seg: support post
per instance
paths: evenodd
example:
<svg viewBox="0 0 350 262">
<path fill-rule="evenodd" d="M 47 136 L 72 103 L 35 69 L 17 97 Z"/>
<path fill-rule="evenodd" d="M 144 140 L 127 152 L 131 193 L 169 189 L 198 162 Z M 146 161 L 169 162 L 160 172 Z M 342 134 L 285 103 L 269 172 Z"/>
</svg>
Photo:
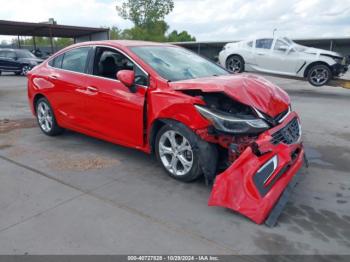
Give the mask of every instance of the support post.
<svg viewBox="0 0 350 262">
<path fill-rule="evenodd" d="M 20 36 L 18 34 L 18 48 L 21 49 Z"/>
<path fill-rule="evenodd" d="M 33 38 L 33 46 L 35 52 L 36 49 L 36 45 L 35 36 L 31 37 Z"/>
<path fill-rule="evenodd" d="M 330 42 L 330 51 L 333 51 L 334 44 L 332 39 Z"/>
<path fill-rule="evenodd" d="M 50 33 L 50 37 L 51 51 L 51 56 L 54 52 L 53 40 L 51 26 L 49 31 Z"/>
</svg>

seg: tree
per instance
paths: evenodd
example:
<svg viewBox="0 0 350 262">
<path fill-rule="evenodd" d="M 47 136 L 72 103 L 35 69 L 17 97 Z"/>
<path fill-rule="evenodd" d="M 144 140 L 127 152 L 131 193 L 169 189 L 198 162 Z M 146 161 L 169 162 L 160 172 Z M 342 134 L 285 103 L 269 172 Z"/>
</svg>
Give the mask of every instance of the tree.
<svg viewBox="0 0 350 262">
<path fill-rule="evenodd" d="M 196 38 L 190 35 L 187 31 L 183 31 L 179 33 L 175 30 L 168 35 L 168 41 L 171 42 L 183 42 L 192 41 L 196 41 Z"/>
<path fill-rule="evenodd" d="M 125 19 L 132 21 L 134 23 L 134 27 L 130 29 L 126 29 L 119 33 L 118 37 L 125 39 L 153 41 L 161 42 L 170 41 L 174 42 L 195 41 L 195 38 L 190 35 L 185 31 L 178 33 L 177 31 L 173 31 L 168 37 L 166 33 L 169 28 L 168 24 L 164 20 L 165 16 L 169 14 L 173 10 L 174 6 L 173 0 L 127 0 L 122 5 L 116 7 L 119 14 L 121 16 Z"/>
<path fill-rule="evenodd" d="M 112 26 L 110 29 L 110 39 L 113 40 L 121 39 L 122 37 L 122 30 L 121 30 L 117 27 L 116 26 Z"/>
<path fill-rule="evenodd" d="M 163 21 L 165 16 L 169 14 L 173 10 L 174 6 L 173 0 L 128 0 L 120 6 L 116 6 L 119 15 L 125 19 L 132 21 L 136 27 L 146 28 L 160 21 Z"/>
</svg>

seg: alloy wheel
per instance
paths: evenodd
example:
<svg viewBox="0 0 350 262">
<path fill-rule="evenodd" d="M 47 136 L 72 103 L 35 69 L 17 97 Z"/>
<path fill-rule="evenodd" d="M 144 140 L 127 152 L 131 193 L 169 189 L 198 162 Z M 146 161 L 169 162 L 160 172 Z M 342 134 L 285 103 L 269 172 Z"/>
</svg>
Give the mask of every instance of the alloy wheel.
<svg viewBox="0 0 350 262">
<path fill-rule="evenodd" d="M 46 103 L 42 101 L 41 103 L 40 101 L 37 107 L 37 115 L 39 124 L 43 131 L 47 133 L 51 131 L 53 126 L 53 116 L 52 112 L 50 108 Z"/>
<path fill-rule="evenodd" d="M 328 81 L 329 77 L 329 72 L 324 68 L 315 68 L 311 71 L 310 75 L 310 79 L 313 84 L 318 85 L 322 85 L 326 83 Z"/>
<path fill-rule="evenodd" d="M 173 130 L 169 130 L 164 132 L 160 138 L 158 146 L 159 146 L 159 155 L 163 165 L 169 172 L 175 176 L 181 176 L 185 175 L 192 169 L 193 163 L 193 151 L 191 146 L 188 140 L 184 136 L 177 132 Z"/>
<path fill-rule="evenodd" d="M 242 63 L 240 59 L 236 57 L 232 57 L 230 58 L 229 59 L 227 65 L 227 69 L 228 69 L 233 72 L 240 72 L 242 68 Z"/>
<path fill-rule="evenodd" d="M 32 69 L 28 66 L 26 65 L 22 67 L 21 75 L 22 74 L 23 75 L 27 75 L 27 73 Z"/>
</svg>

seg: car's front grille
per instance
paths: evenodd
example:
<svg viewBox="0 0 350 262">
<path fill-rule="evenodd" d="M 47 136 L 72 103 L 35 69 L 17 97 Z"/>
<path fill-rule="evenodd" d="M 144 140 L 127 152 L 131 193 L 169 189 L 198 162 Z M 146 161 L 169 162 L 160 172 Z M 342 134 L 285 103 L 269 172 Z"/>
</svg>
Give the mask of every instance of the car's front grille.
<svg viewBox="0 0 350 262">
<path fill-rule="evenodd" d="M 271 143 L 273 144 L 277 144 L 281 143 L 290 144 L 296 143 L 299 139 L 301 134 L 301 128 L 300 126 L 297 118 L 295 118 L 289 122 L 285 127 L 272 134 L 272 138 Z"/>
</svg>

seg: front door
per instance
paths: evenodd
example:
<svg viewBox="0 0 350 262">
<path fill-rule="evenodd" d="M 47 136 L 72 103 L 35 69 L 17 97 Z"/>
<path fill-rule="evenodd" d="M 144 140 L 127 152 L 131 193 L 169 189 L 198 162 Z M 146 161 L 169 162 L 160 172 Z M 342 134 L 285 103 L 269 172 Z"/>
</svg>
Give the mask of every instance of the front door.
<svg viewBox="0 0 350 262">
<path fill-rule="evenodd" d="M 87 76 L 87 87 L 89 91 L 87 95 L 87 100 L 86 113 L 92 123 L 92 127 L 96 133 L 100 134 L 106 138 L 127 146 L 139 147 L 143 147 L 143 119 L 145 96 L 147 89 L 148 76 L 142 69 L 123 54 L 115 49 L 104 47 L 96 47 L 95 56 L 91 70 L 91 75 Z M 133 92 L 116 78 L 116 75 L 119 70 L 135 70 L 135 81 L 136 91 Z"/>
</svg>

